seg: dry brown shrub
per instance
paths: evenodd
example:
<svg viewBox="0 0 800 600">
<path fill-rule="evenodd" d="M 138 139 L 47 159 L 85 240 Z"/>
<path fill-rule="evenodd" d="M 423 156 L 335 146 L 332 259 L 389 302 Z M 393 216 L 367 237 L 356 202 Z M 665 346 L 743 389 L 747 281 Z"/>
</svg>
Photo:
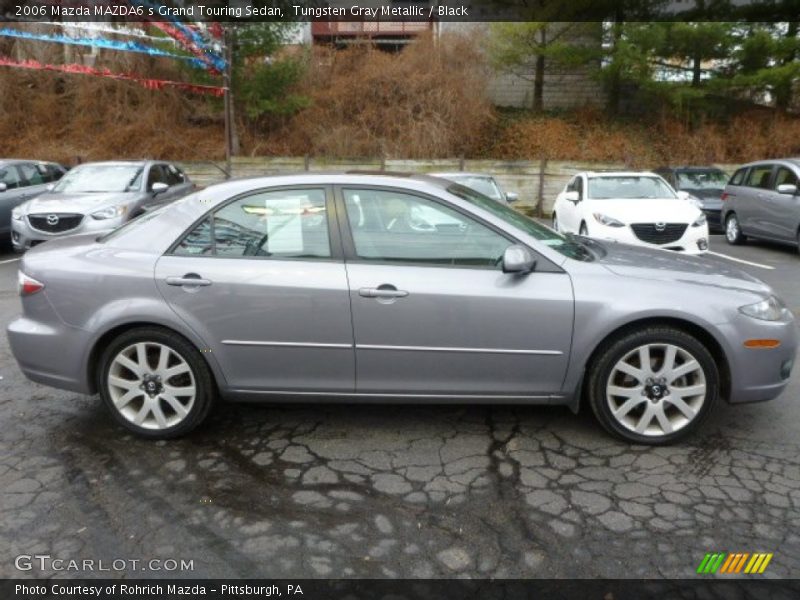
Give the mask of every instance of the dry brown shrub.
<svg viewBox="0 0 800 600">
<path fill-rule="evenodd" d="M 77 159 L 86 160 L 147 157 L 181 159 L 219 157 L 224 154 L 222 125 L 197 125 L 195 120 L 209 112 L 207 101 L 173 89 L 153 91 L 133 83 L 83 75 L 0 69 L 0 111 L 4 117 L 0 122 L 0 156 L 16 156 L 55 160 L 71 163 Z M 159 64 L 157 59 L 131 57 L 107 66 L 113 71 L 144 72 L 155 78 L 175 79 L 181 76 L 168 66 Z"/>
<path fill-rule="evenodd" d="M 400 158 L 446 157 L 471 154 L 484 143 L 486 133 L 493 120 L 493 110 L 486 95 L 486 80 L 482 57 L 474 41 L 461 36 L 444 36 L 439 39 L 423 38 L 398 53 L 389 53 L 367 46 L 359 46 L 344 50 L 315 48 L 306 77 L 297 90 L 310 100 L 310 106 L 295 116 L 275 137 L 285 140 L 284 147 L 292 153 L 334 157 L 382 156 Z"/>
</svg>

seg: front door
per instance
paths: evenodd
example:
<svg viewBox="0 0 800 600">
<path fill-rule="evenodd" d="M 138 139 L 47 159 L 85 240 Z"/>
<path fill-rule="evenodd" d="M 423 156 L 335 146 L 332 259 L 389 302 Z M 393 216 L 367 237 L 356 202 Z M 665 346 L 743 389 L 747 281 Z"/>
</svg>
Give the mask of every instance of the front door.
<svg viewBox="0 0 800 600">
<path fill-rule="evenodd" d="M 555 268 L 525 275 L 504 274 L 499 266 L 502 253 L 514 240 L 469 216 L 429 198 L 391 189 L 341 189 L 339 206 L 346 214 L 343 224 L 356 351 L 356 391 L 369 394 L 409 394 L 423 396 L 546 396 L 560 391 L 568 361 L 573 317 L 573 295 L 569 276 Z"/>
<path fill-rule="evenodd" d="M 793 185 L 797 188 L 800 187 L 800 182 L 796 173 L 787 167 L 778 165 L 769 198 L 770 207 L 769 216 L 772 221 L 768 224 L 774 232 L 774 238 L 787 242 L 796 242 L 800 220 L 800 194 L 786 194 L 777 192 L 779 185 Z"/>
<path fill-rule="evenodd" d="M 223 205 L 192 229 L 172 251 L 158 261 L 155 274 L 158 288 L 172 308 L 206 343 L 223 370 L 229 388 L 240 391 L 347 392 L 354 391 L 354 352 L 347 279 L 338 238 L 330 235 L 327 193 L 325 188 L 291 188 L 251 193 Z"/>
</svg>

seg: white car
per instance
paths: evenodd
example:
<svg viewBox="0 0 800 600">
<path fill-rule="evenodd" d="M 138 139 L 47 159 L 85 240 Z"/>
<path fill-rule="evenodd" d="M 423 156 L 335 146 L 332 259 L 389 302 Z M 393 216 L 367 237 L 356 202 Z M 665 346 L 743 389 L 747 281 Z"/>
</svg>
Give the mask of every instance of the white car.
<svg viewBox="0 0 800 600">
<path fill-rule="evenodd" d="M 556 199 L 553 214 L 553 228 L 560 232 L 577 234 L 600 239 L 683 252 L 689 254 L 701 254 L 708 251 L 709 232 L 706 218 L 696 203 L 679 194 L 661 176 L 648 172 L 583 172 L 573 177 Z"/>
</svg>

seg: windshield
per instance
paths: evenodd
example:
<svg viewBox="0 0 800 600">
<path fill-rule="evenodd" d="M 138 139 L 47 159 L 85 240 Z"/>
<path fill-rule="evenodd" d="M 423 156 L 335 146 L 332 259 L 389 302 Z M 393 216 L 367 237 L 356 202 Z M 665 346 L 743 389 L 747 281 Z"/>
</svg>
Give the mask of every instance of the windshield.
<svg viewBox="0 0 800 600">
<path fill-rule="evenodd" d="M 714 170 L 677 172 L 677 178 L 678 188 L 682 190 L 703 190 L 705 189 L 718 190 L 724 189 L 727 183 L 728 178 L 727 174 L 720 170 Z"/>
<path fill-rule="evenodd" d="M 499 187 L 493 178 L 489 177 L 471 176 L 453 176 L 449 178 L 458 183 L 474 190 L 488 197 L 498 201 L 504 199 Z"/>
<path fill-rule="evenodd" d="M 491 213 L 505 222 L 523 231 L 563 255 L 577 260 L 590 261 L 594 259 L 594 255 L 582 244 L 576 240 L 566 237 L 518 212 L 507 205 L 498 202 L 465 186 L 457 184 L 448 187 L 447 191 L 460 198 Z"/>
<path fill-rule="evenodd" d="M 670 186 L 662 178 L 651 176 L 603 176 L 601 177 L 589 177 L 588 182 L 588 199 L 594 200 L 615 199 L 673 199 L 678 198 Z"/>
<path fill-rule="evenodd" d="M 142 165 L 128 164 L 119 164 L 117 165 L 84 165 L 76 167 L 63 176 L 54 188 L 52 192 L 61 193 L 125 192 L 136 188 L 136 182 L 141 180 Z"/>
</svg>

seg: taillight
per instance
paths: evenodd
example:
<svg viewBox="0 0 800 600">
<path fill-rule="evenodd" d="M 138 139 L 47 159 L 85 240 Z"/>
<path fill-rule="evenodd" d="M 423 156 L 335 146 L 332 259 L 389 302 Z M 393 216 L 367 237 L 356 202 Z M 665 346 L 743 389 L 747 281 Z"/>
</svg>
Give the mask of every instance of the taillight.
<svg viewBox="0 0 800 600">
<path fill-rule="evenodd" d="M 44 284 L 27 275 L 20 270 L 18 273 L 18 288 L 20 296 L 28 296 L 36 293 L 45 288 Z"/>
<path fill-rule="evenodd" d="M 723 192 L 720 197 L 722 201 L 726 201 L 728 199 L 729 195 L 729 193 L 725 192 Z"/>
</svg>

